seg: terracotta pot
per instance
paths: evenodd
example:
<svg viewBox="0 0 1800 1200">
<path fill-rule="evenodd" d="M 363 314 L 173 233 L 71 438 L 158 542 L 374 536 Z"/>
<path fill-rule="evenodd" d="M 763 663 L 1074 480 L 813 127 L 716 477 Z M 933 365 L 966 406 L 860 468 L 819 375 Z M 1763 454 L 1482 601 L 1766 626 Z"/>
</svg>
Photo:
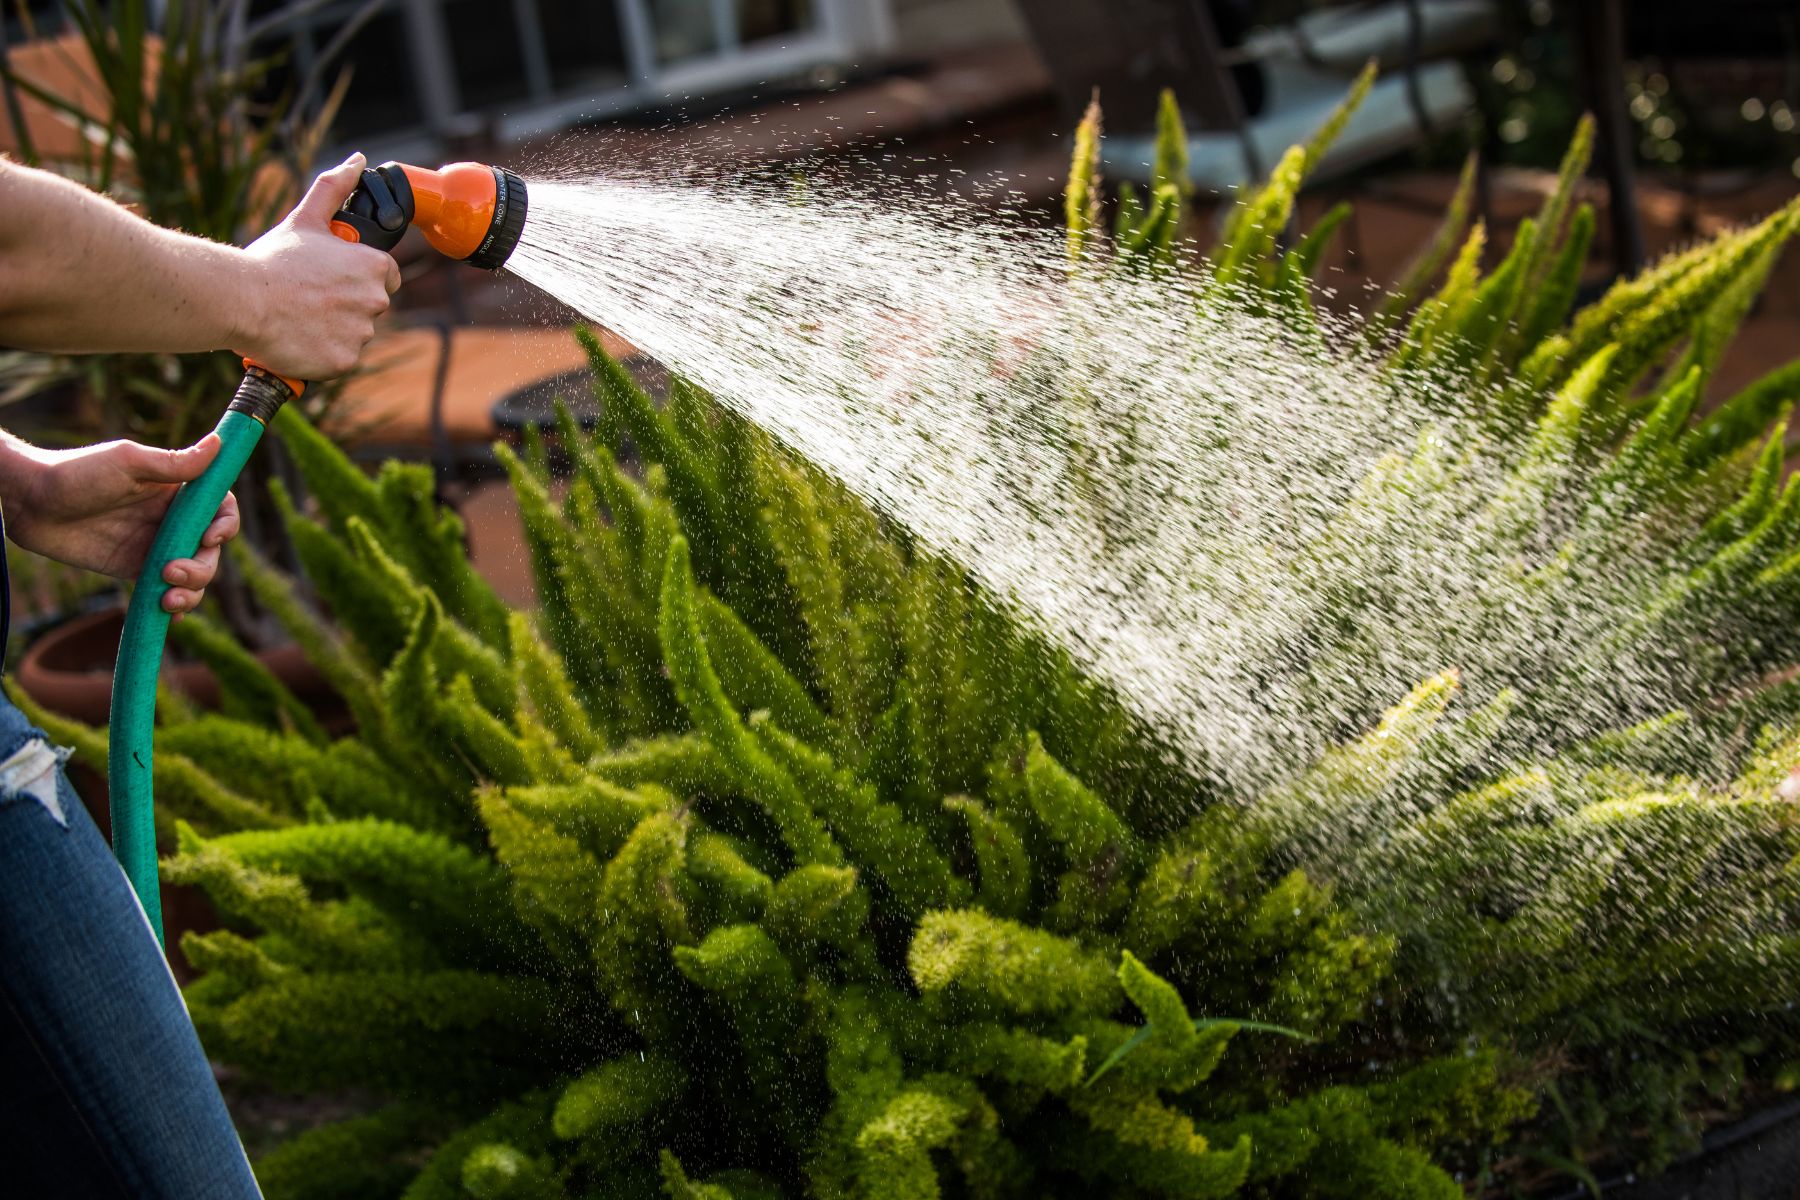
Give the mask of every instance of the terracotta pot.
<svg viewBox="0 0 1800 1200">
<path fill-rule="evenodd" d="M 108 719 L 113 669 L 124 620 L 124 606 L 117 606 L 59 623 L 26 648 L 16 673 L 17 682 L 29 696 L 50 710 L 93 725 L 104 725 Z M 328 717 L 333 715 L 335 694 L 297 646 L 286 644 L 257 653 L 257 658 L 303 702 Z M 164 659 L 162 679 L 206 709 L 218 707 L 219 683 L 205 664 Z"/>
</svg>

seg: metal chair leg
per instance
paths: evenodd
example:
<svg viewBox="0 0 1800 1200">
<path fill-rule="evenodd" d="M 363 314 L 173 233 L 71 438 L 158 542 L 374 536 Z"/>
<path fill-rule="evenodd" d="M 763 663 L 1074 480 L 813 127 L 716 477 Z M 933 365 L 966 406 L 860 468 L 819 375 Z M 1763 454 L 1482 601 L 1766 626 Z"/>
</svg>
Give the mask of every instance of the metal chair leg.
<svg viewBox="0 0 1800 1200">
<path fill-rule="evenodd" d="M 1624 11 L 1620 0 L 1577 0 L 1580 40 L 1591 106 L 1596 118 L 1600 157 L 1609 192 L 1609 218 L 1616 268 L 1621 275 L 1635 274 L 1645 261 L 1643 226 L 1635 204 L 1635 165 L 1632 150 L 1631 124 L 1624 97 L 1623 59 L 1624 47 Z"/>
</svg>

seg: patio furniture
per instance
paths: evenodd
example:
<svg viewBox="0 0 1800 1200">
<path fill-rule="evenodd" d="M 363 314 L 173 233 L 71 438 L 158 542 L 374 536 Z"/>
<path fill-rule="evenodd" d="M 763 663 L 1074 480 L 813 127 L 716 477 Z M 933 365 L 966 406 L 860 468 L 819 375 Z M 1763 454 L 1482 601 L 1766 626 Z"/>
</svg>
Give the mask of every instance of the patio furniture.
<svg viewBox="0 0 1800 1200">
<path fill-rule="evenodd" d="M 1235 47 L 1224 44 L 1214 6 L 1201 0 L 1027 0 L 1022 9 L 1067 106 L 1082 103 L 1092 87 L 1100 88 L 1110 127 L 1103 149 L 1108 174 L 1142 180 L 1151 172 L 1153 137 L 1149 112 L 1159 89 L 1172 86 L 1198 127 L 1189 137 L 1189 178 L 1199 188 L 1220 192 L 1243 186 L 1264 174 L 1288 146 L 1304 141 L 1340 102 L 1358 68 L 1373 57 L 1389 71 L 1374 87 L 1312 177 L 1337 176 L 1416 144 L 1471 109 L 1475 100 L 1456 57 L 1490 42 L 1497 22 L 1493 0 L 1399 0 L 1342 6 L 1307 13 L 1278 28 L 1248 32 Z M 1256 87 L 1245 87 L 1245 68 L 1251 68 Z"/>
<path fill-rule="evenodd" d="M 1800 58 L 1800 11 L 1791 0 L 1719 0 L 1701 7 L 1682 0 L 1637 0 L 1629 6 L 1618 0 L 1567 0 L 1573 16 L 1588 105 L 1597 118 L 1597 158 L 1611 197 L 1634 197 L 1636 185 L 1635 135 L 1627 107 L 1624 68 L 1627 54 L 1648 54 L 1666 63 L 1703 58 L 1770 59 L 1785 56 L 1791 61 Z M 1608 203 L 1608 214 L 1616 271 L 1621 275 L 1632 275 L 1644 264 L 1645 248 L 1642 220 L 1635 203 Z"/>
<path fill-rule="evenodd" d="M 594 392 L 592 372 L 584 368 L 534 382 L 505 395 L 492 406 L 493 425 L 505 435 L 522 435 L 528 427 L 543 435 L 554 434 L 556 427 L 556 401 L 563 400 L 580 429 L 591 431 L 597 427 L 601 409 L 599 399 Z M 666 397 L 669 381 L 668 370 L 650 357 L 633 352 L 622 357 L 619 364 L 658 404 Z"/>
</svg>

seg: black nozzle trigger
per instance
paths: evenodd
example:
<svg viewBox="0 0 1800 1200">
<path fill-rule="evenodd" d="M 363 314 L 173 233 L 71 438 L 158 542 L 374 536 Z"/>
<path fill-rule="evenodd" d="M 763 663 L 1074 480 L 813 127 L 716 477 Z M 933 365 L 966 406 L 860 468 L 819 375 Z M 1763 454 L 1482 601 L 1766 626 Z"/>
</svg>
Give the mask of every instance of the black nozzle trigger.
<svg viewBox="0 0 1800 1200">
<path fill-rule="evenodd" d="M 403 196 L 396 193 L 401 190 L 391 186 L 383 168 L 365 168 L 357 187 L 334 218 L 356 230 L 359 243 L 390 252 L 401 240 L 412 217 L 410 187 L 405 187 Z"/>
</svg>

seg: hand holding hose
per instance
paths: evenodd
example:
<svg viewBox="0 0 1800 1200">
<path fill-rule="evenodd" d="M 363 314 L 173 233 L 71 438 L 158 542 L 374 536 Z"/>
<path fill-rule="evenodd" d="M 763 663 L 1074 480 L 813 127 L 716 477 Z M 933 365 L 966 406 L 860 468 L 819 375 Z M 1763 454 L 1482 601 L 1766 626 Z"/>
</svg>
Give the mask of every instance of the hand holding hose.
<svg viewBox="0 0 1800 1200">
<path fill-rule="evenodd" d="M 157 674 L 171 613 L 182 607 L 192 582 L 187 573 L 207 569 L 207 541 L 215 536 L 232 484 L 280 406 L 300 393 L 307 379 L 333 376 L 352 366 L 399 276 L 387 254 L 411 226 L 445 256 L 488 270 L 500 268 L 520 242 L 529 208 L 525 183 L 509 170 L 476 163 L 455 163 L 436 171 L 393 162 L 365 171 L 359 154 L 320 178 L 288 219 L 247 251 L 277 265 L 283 303 L 309 303 L 296 281 L 302 274 L 313 282 L 331 311 L 333 338 L 308 337 L 307 324 L 318 334 L 322 315 L 317 309 L 297 313 L 289 337 L 246 343 L 245 374 L 214 435 L 219 441 L 209 463 L 170 499 L 128 608 L 115 672 L 109 729 L 108 770 L 114 849 L 159 941 L 162 935 L 153 810 L 153 744 Z M 381 265 L 382 291 L 347 287 L 358 273 Z"/>
<path fill-rule="evenodd" d="M 332 234 L 331 223 L 360 180 L 365 158 L 355 153 L 337 167 L 320 175 L 286 218 L 242 252 L 253 265 L 237 349 L 283 375 L 298 378 L 333 378 L 352 369 L 401 280 L 392 256 Z M 221 451 L 221 438 L 214 432 L 187 449 L 163 450 L 121 440 L 67 451 L 44 450 L 9 437 L 0 449 L 0 492 L 8 500 L 8 531 L 17 544 L 54 559 L 116 577 L 135 578 L 143 567 L 159 528 L 181 484 L 197 480 Z M 228 492 L 203 530 L 193 553 L 162 563 L 160 608 L 174 615 L 194 609 L 217 571 L 221 546 L 238 531 L 237 501 Z"/>
<path fill-rule="evenodd" d="M 50 558 L 118 578 L 137 578 L 162 522 L 181 485 L 199 478 L 221 451 L 220 437 L 210 434 L 194 445 L 180 450 L 159 449 L 127 441 L 116 441 L 70 450 L 46 450 L 8 436 L 0 447 L 0 492 L 7 504 L 7 532 L 16 544 Z M 163 610 L 175 614 L 195 610 L 217 570 L 222 546 L 239 532 L 239 514 L 235 496 L 227 493 L 205 528 L 194 553 L 165 562 L 160 577 L 169 588 L 160 599 Z"/>
<path fill-rule="evenodd" d="M 65 353 L 115 351 L 178 353 L 233 347 L 248 360 L 244 377 L 214 435 L 188 450 L 168 453 L 119 442 L 55 460 L 23 443 L 0 443 L 0 495 L 11 491 L 14 538 L 53 557 L 120 574 L 143 563 L 125 622 L 114 680 L 108 766 L 115 849 L 155 931 L 161 936 L 152 788 L 156 677 L 171 614 L 191 609 L 216 568 L 219 547 L 236 528 L 231 487 L 275 412 L 311 379 L 331 379 L 353 367 L 400 278 L 388 254 L 411 226 L 439 253 L 482 269 L 499 269 L 519 243 L 529 207 L 525 183 L 509 170 L 477 163 L 454 163 L 437 171 L 393 162 L 367 170 L 362 155 L 354 155 L 316 180 L 294 212 L 250 247 L 240 249 L 153 226 L 118 205 L 64 179 L 0 160 L 0 341 L 18 348 Z M 46 490 L 25 502 L 19 490 L 35 468 L 48 469 Z"/>
</svg>

